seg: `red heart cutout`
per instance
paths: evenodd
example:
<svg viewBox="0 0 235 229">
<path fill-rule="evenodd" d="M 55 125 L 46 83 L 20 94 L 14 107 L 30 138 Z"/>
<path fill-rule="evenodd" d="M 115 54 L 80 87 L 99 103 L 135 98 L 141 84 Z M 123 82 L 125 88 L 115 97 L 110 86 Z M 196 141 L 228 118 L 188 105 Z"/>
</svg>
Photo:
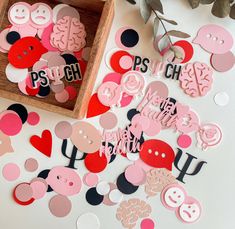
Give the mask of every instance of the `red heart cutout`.
<svg viewBox="0 0 235 229">
<path fill-rule="evenodd" d="M 96 93 L 94 94 L 93 94 L 89 102 L 87 114 L 87 118 L 91 118 L 92 117 L 97 116 L 106 112 L 110 110 L 110 108 L 111 107 L 105 106 L 101 103 L 100 102 L 98 98 L 97 93 Z"/>
<path fill-rule="evenodd" d="M 52 136 L 50 131 L 48 130 L 44 130 L 42 133 L 42 137 L 35 135 L 30 138 L 30 142 L 34 148 L 35 148 L 46 156 L 49 157 L 51 156 L 52 148 Z"/>
</svg>

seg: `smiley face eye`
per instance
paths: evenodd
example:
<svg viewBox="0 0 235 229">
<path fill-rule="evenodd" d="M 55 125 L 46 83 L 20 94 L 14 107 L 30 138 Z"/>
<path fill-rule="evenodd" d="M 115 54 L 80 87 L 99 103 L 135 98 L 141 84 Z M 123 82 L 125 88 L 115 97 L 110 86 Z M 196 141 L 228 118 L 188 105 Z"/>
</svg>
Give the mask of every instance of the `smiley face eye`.
<svg viewBox="0 0 235 229">
<path fill-rule="evenodd" d="M 19 12 L 19 9 L 16 9 L 16 12 Z"/>
<path fill-rule="evenodd" d="M 188 206 L 189 210 L 191 207 L 192 206 Z"/>
<path fill-rule="evenodd" d="M 197 211 L 193 210 L 192 212 L 195 213 Z"/>
<path fill-rule="evenodd" d="M 23 10 L 22 8 L 22 13 L 25 12 L 24 8 Z"/>
<path fill-rule="evenodd" d="M 46 11 L 44 9 L 43 11 L 44 15 Z"/>
<path fill-rule="evenodd" d="M 176 194 L 176 191 L 174 191 L 173 194 Z"/>
<path fill-rule="evenodd" d="M 35 11 L 38 13 L 39 13 L 39 10 Z"/>
<path fill-rule="evenodd" d="M 181 195 L 178 195 L 178 198 L 181 198 Z"/>
</svg>

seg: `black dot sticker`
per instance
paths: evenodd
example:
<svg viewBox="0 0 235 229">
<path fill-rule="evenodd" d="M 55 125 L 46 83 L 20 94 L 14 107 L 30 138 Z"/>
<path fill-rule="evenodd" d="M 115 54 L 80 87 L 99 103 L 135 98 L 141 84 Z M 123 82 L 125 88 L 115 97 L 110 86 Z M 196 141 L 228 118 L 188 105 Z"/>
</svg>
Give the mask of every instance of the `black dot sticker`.
<svg viewBox="0 0 235 229">
<path fill-rule="evenodd" d="M 13 32 L 9 32 L 6 37 L 6 39 L 8 43 L 13 45 L 14 43 L 20 39 L 21 39 L 21 37 L 19 33 L 15 31 L 11 31 Z"/>
<path fill-rule="evenodd" d="M 48 169 L 41 171 L 38 175 L 37 177 L 45 179 L 47 178 L 50 171 L 51 170 Z M 52 187 L 48 185 L 48 186 L 47 192 L 51 192 L 54 190 L 51 188 Z"/>
<path fill-rule="evenodd" d="M 44 87 L 40 86 L 39 89 L 38 96 L 43 97 L 45 97 L 49 95 L 50 93 L 50 86 Z"/>
<path fill-rule="evenodd" d="M 65 54 L 61 55 L 64 59 L 67 65 L 69 65 L 73 64 L 78 63 L 78 61 L 76 57 L 71 54 Z"/>
<path fill-rule="evenodd" d="M 27 110 L 23 105 L 19 104 L 13 104 L 7 108 L 7 110 L 11 110 L 17 113 L 21 119 L 23 124 L 27 121 L 28 116 L 28 112 Z"/>
<path fill-rule="evenodd" d="M 124 31 L 123 32 L 121 35 L 121 39 L 120 39 L 123 46 L 130 48 L 131 48 L 137 45 L 139 41 L 139 36 L 137 32 L 133 29 L 128 29 Z"/>
<path fill-rule="evenodd" d="M 98 193 L 95 187 L 90 189 L 89 189 L 86 194 L 86 199 L 89 204 L 95 206 L 101 204 L 103 202 L 104 196 L 103 196 L 99 194 Z"/>
<path fill-rule="evenodd" d="M 117 180 L 117 187 L 121 193 L 122 192 L 123 194 L 127 194 L 127 195 L 135 193 L 138 189 L 140 187 L 136 186 L 135 186 L 129 182 L 127 180 L 125 176 L 125 173 L 121 173 L 123 174 L 120 174 Z"/>
</svg>

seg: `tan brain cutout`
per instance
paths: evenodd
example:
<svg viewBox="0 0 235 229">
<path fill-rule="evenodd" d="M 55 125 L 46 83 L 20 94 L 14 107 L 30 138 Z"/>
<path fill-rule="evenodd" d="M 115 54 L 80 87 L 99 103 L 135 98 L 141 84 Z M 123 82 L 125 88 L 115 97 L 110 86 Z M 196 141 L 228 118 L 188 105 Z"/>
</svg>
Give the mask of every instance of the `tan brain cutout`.
<svg viewBox="0 0 235 229">
<path fill-rule="evenodd" d="M 212 77 L 213 71 L 210 67 L 203 63 L 196 62 L 194 63 L 189 63 L 185 65 L 182 69 L 179 79 L 181 88 L 183 89 L 185 93 L 193 97 L 205 96 L 211 88 L 213 82 L 213 78 Z"/>
<path fill-rule="evenodd" d="M 84 25 L 82 24 L 78 18 L 73 18 L 69 16 L 66 16 L 61 19 L 54 25 L 50 40 L 52 46 L 59 49 L 61 51 L 70 51 L 75 52 L 81 50 L 86 44 L 86 33 Z"/>
<path fill-rule="evenodd" d="M 150 205 L 148 204 L 144 201 L 137 199 L 130 199 L 130 200 L 122 202 L 117 210 L 116 216 L 119 221 L 121 221 L 122 224 L 124 228 L 131 229 L 135 227 L 138 220 L 138 219 L 142 218 L 146 218 L 150 215 L 152 210 Z"/>
</svg>

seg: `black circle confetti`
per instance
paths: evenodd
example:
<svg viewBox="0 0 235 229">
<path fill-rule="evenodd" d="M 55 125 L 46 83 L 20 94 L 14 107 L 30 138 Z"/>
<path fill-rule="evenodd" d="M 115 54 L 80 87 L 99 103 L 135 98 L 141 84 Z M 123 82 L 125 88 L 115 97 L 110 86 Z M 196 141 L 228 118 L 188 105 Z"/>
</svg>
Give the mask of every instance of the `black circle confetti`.
<svg viewBox="0 0 235 229">
<path fill-rule="evenodd" d="M 127 180 L 125 176 L 125 173 L 121 173 L 123 174 L 120 174 L 117 180 L 117 187 L 121 193 L 122 192 L 123 194 L 127 194 L 127 195 L 135 193 L 138 189 L 140 187 L 136 186 L 135 186 L 129 182 Z"/>
<path fill-rule="evenodd" d="M 51 170 L 48 169 L 41 171 L 38 175 L 37 177 L 45 179 L 47 178 L 50 171 Z M 54 190 L 51 188 L 52 187 L 48 185 L 48 186 L 47 192 L 51 192 Z"/>
<path fill-rule="evenodd" d="M 73 64 L 78 63 L 78 61 L 76 57 L 71 54 L 65 54 L 61 55 L 64 59 L 67 65 L 69 65 Z"/>
<path fill-rule="evenodd" d="M 43 97 L 45 97 L 49 95 L 50 93 L 50 86 L 44 87 L 43 88 L 40 84 L 38 95 L 38 96 Z"/>
<path fill-rule="evenodd" d="M 137 45 L 139 41 L 139 36 L 137 32 L 133 29 L 128 29 L 124 31 L 121 36 L 121 43 L 126 47 L 131 48 Z"/>
<path fill-rule="evenodd" d="M 17 113 L 21 119 L 23 124 L 27 121 L 28 116 L 28 112 L 27 110 L 23 105 L 19 104 L 13 104 L 7 108 L 7 110 L 11 110 Z"/>
<path fill-rule="evenodd" d="M 20 34 L 18 32 L 14 31 L 11 31 L 13 32 L 9 32 L 6 37 L 7 42 L 12 45 L 21 38 Z"/>
<path fill-rule="evenodd" d="M 89 189 L 86 194 L 86 199 L 89 204 L 95 206 L 101 204 L 103 202 L 104 196 L 100 195 L 97 191 L 95 187 L 90 189 Z"/>
</svg>

